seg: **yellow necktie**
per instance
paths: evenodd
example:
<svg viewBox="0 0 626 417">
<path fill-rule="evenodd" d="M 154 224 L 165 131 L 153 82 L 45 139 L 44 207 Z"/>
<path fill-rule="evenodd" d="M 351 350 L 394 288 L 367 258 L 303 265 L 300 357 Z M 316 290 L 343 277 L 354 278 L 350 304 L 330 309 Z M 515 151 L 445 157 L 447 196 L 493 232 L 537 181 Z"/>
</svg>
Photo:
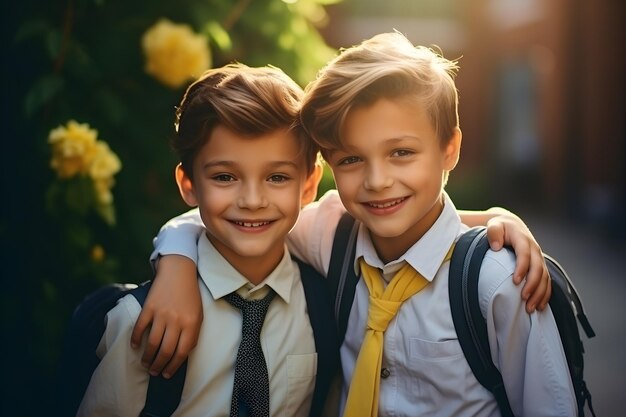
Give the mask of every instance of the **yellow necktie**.
<svg viewBox="0 0 626 417">
<path fill-rule="evenodd" d="M 371 267 L 361 257 L 359 260 L 363 278 L 369 290 L 369 306 L 367 327 L 363 342 L 361 346 L 350 385 L 344 415 L 346 417 L 376 417 L 378 413 L 379 390 L 383 347 L 383 334 L 390 322 L 395 316 L 403 302 L 424 288 L 429 282 L 407 263 L 396 273 L 390 283 L 384 288 L 378 269 Z M 442 263 L 449 261 L 452 251 L 451 247 Z"/>
</svg>

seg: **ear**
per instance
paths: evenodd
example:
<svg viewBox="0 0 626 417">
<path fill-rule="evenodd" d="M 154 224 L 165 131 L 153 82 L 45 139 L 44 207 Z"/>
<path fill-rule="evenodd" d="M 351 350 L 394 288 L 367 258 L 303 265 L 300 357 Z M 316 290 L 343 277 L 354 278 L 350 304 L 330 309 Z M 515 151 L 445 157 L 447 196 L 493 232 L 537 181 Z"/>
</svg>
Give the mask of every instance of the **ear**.
<svg viewBox="0 0 626 417">
<path fill-rule="evenodd" d="M 304 186 L 301 199 L 301 205 L 302 207 L 314 201 L 317 195 L 318 187 L 322 177 L 323 173 L 323 168 L 320 163 L 316 163 L 314 167 L 313 171 L 306 180 Z"/>
<path fill-rule="evenodd" d="M 182 167 L 182 164 L 179 163 L 175 169 L 175 174 L 176 182 L 178 186 L 180 194 L 185 203 L 193 207 L 197 206 L 198 204 L 195 194 L 193 183 Z"/>
<path fill-rule="evenodd" d="M 448 143 L 445 147 L 444 152 L 444 168 L 448 171 L 452 171 L 458 163 L 460 155 L 460 151 L 462 139 L 462 132 L 457 126 L 454 130 L 453 134 Z"/>
</svg>

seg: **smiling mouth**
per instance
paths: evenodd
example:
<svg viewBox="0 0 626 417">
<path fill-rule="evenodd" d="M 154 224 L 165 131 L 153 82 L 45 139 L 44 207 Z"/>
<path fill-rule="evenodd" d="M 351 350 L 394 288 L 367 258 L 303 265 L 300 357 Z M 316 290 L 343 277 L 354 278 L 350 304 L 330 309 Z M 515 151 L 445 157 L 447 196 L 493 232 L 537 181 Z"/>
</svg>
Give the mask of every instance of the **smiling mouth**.
<svg viewBox="0 0 626 417">
<path fill-rule="evenodd" d="M 396 206 L 406 200 L 406 196 L 401 198 L 395 199 L 382 202 L 368 202 L 365 204 L 373 208 L 380 209 L 385 209 Z"/>
<path fill-rule="evenodd" d="M 265 226 L 270 224 L 272 222 L 268 221 L 251 222 L 237 221 L 231 221 L 235 224 L 241 227 L 252 228 L 257 228 Z"/>
</svg>

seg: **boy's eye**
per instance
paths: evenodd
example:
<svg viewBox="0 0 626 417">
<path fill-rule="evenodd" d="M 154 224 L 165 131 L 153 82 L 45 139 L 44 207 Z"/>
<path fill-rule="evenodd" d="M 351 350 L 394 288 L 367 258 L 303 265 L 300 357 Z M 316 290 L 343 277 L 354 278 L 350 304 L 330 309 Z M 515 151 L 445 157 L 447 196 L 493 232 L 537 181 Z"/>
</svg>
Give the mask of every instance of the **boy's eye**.
<svg viewBox="0 0 626 417">
<path fill-rule="evenodd" d="M 404 149 L 400 149 L 393 152 L 391 153 L 392 157 L 399 157 L 408 156 L 414 154 L 414 152 L 410 150 Z"/>
<path fill-rule="evenodd" d="M 339 160 L 337 165 L 348 165 L 356 163 L 360 161 L 360 158 L 356 156 L 349 156 Z"/>
<path fill-rule="evenodd" d="M 211 177 L 214 180 L 220 182 L 231 182 L 236 180 L 235 177 L 229 174 L 219 174 Z"/>
<path fill-rule="evenodd" d="M 288 181 L 290 179 L 288 176 L 281 174 L 274 174 L 270 176 L 269 175 L 268 180 L 269 182 L 278 183 L 280 183 Z"/>
</svg>

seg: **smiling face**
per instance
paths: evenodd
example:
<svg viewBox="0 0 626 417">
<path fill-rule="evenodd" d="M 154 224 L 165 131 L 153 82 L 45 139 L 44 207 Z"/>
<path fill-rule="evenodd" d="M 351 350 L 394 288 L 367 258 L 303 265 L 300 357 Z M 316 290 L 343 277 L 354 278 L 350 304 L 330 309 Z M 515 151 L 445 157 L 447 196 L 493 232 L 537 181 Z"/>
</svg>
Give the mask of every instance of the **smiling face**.
<svg viewBox="0 0 626 417">
<path fill-rule="evenodd" d="M 206 228 L 208 238 L 220 253 L 237 269 L 245 275 L 249 275 L 252 271 L 261 279 L 277 265 L 284 253 L 284 239 L 297 220 L 304 196 L 308 194 L 307 189 L 311 185 L 307 179 L 304 157 L 294 135 L 286 129 L 252 137 L 239 134 L 219 124 L 213 130 L 208 141 L 203 146 L 193 162 L 193 183 L 179 167 L 177 178 L 182 196 L 189 205 L 199 205 L 200 214 Z"/>
<path fill-rule="evenodd" d="M 330 151 L 326 155 L 332 169 L 341 200 L 348 211 L 368 228 L 375 247 L 382 260 L 386 262 L 399 258 L 409 248 L 432 226 L 443 209 L 442 192 L 446 171 L 452 171 L 458 160 L 461 137 L 460 130 L 456 129 L 452 138 L 443 145 L 421 105 L 407 99 L 388 99 L 382 98 L 369 105 L 354 108 L 348 114 L 341 130 L 342 149 Z"/>
</svg>

